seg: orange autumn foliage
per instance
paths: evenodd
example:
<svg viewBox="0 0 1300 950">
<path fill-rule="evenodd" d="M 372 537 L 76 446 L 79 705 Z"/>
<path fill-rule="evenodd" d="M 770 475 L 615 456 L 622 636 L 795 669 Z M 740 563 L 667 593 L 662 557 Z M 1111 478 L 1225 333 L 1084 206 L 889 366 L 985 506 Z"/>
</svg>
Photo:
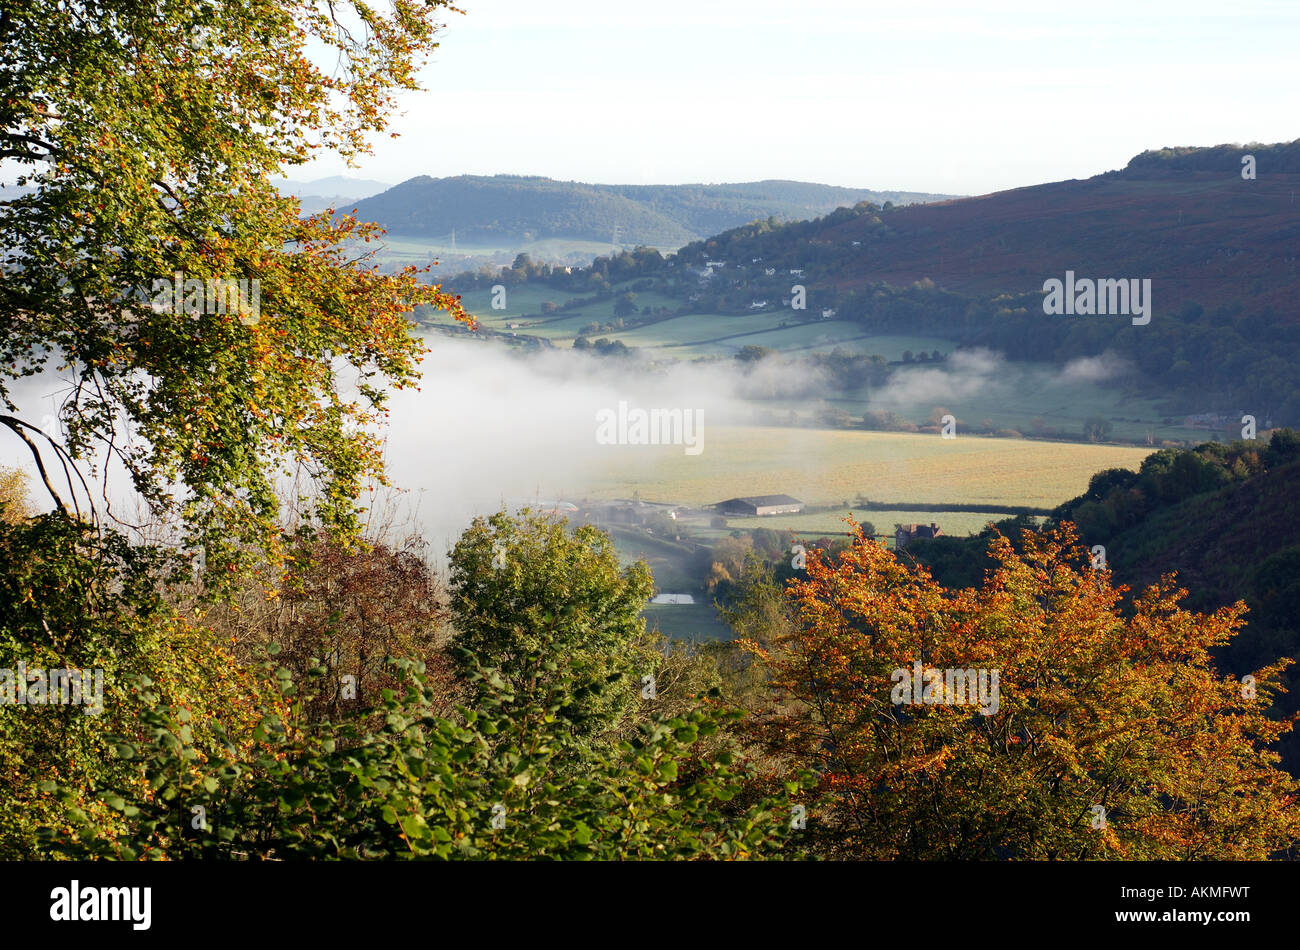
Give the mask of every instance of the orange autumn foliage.
<svg viewBox="0 0 1300 950">
<path fill-rule="evenodd" d="M 785 769 L 809 768 L 818 775 L 818 800 L 810 806 L 807 834 L 815 852 L 830 857 L 896 859 L 1260 859 L 1291 851 L 1300 835 L 1300 783 L 1280 769 L 1268 745 L 1293 727 L 1266 714 L 1288 659 L 1252 672 L 1253 684 L 1216 670 L 1210 650 L 1230 640 L 1244 624 L 1244 603 L 1200 615 L 1180 608 L 1183 592 L 1169 575 L 1122 607 L 1126 587 L 1113 585 L 1109 571 L 1095 571 L 1072 526 L 1024 534 L 1022 554 L 1000 535 L 989 544 L 995 567 L 979 589 L 945 590 L 922 568 L 909 567 L 854 526 L 855 543 L 835 560 L 810 550 L 806 577 L 787 588 L 797 620 L 794 631 L 767 644 L 745 644 L 768 668 L 773 700 L 753 723 L 755 737 Z M 977 705 L 898 702 L 896 669 L 910 677 L 916 660 L 930 668 L 997 671 L 997 699 L 986 716 Z"/>
</svg>

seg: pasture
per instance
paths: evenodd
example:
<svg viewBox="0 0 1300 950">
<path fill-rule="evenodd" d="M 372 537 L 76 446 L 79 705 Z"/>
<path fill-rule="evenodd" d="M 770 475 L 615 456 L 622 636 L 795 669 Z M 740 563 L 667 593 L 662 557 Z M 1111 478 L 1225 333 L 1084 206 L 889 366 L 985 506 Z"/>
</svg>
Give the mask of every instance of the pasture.
<svg viewBox="0 0 1300 950">
<path fill-rule="evenodd" d="M 592 497 L 611 498 L 628 497 L 634 489 L 643 500 L 706 506 L 736 496 L 788 493 L 811 505 L 851 508 L 858 494 L 883 502 L 949 503 L 1052 507 L 1085 491 L 1092 474 L 1105 468 L 1136 468 L 1151 449 L 1099 444 L 1047 442 L 965 436 L 949 439 L 930 434 L 766 427 L 706 426 L 703 453 L 687 457 L 680 446 L 628 446 L 610 454 L 587 488 Z M 888 512 L 889 522 L 904 520 L 901 512 Z"/>
<path fill-rule="evenodd" d="M 857 505 L 831 511 L 771 516 L 759 518 L 727 518 L 727 532 L 717 532 L 720 536 L 732 530 L 752 531 L 761 528 L 794 530 L 803 538 L 843 536 L 849 528 L 844 519 L 851 517 L 858 522 L 870 522 L 878 534 L 892 535 L 894 524 L 925 523 L 937 522 L 946 535 L 970 535 L 982 531 L 989 522 L 1000 521 L 1012 516 L 1004 513 L 988 512 L 942 512 L 894 510 L 878 511 L 866 510 Z M 886 545 L 892 546 L 892 539 Z"/>
</svg>

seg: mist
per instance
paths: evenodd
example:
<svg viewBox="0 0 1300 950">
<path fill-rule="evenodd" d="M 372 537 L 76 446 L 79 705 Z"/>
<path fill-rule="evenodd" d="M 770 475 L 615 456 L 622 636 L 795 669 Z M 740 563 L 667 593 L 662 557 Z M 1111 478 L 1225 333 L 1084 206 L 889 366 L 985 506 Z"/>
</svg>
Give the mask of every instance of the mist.
<svg viewBox="0 0 1300 950">
<path fill-rule="evenodd" d="M 803 417 L 834 393 L 829 376 L 814 364 L 775 356 L 746 364 L 733 359 L 653 364 L 641 353 L 609 357 L 565 348 L 518 350 L 481 339 L 460 339 L 439 334 L 427 336 L 420 385 L 390 394 L 388 424 L 383 431 L 387 472 L 395 490 L 363 498 L 399 530 L 415 529 L 423 535 L 429 555 L 438 562 L 476 515 L 556 500 L 581 501 L 599 484 L 608 498 L 613 461 L 626 473 L 629 452 L 641 452 L 646 446 L 599 444 L 597 417 L 625 403 L 633 409 L 692 412 L 701 424 L 703 453 L 710 452 L 710 431 L 722 426 L 753 424 L 762 410 L 795 410 Z M 1028 383 L 1043 393 L 1062 386 L 1105 383 L 1121 378 L 1131 367 L 1109 354 L 1073 361 L 1058 370 L 1018 365 L 987 349 L 954 351 L 944 363 L 897 367 L 886 385 L 858 394 L 868 408 L 924 415 L 938 405 L 960 414 L 966 401 L 1011 398 Z M 15 383 L 14 396 L 25 417 L 54 434 L 53 414 L 69 383 L 50 372 Z M 93 486 L 110 498 L 115 512 L 139 513 L 134 491 L 120 466 L 110 466 L 107 478 Z M 31 475 L 33 501 L 49 508 L 26 448 L 11 434 L 0 455 L 0 464 L 17 464 Z M 687 451 L 685 447 L 643 453 L 647 472 L 666 451 Z M 790 457 L 800 453 L 792 428 Z"/>
</svg>

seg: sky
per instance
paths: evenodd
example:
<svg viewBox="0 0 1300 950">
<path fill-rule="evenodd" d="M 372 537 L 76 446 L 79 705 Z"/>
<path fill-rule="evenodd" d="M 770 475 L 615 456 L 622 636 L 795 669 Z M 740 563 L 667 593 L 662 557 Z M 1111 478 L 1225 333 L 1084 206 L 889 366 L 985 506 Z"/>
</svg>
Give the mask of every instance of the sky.
<svg viewBox="0 0 1300 950">
<path fill-rule="evenodd" d="M 295 180 L 343 174 L 395 183 L 416 175 L 525 174 L 604 183 L 729 182 L 781 178 L 874 189 L 973 194 L 1090 175 L 1120 167 L 1144 149 L 1180 145 L 1291 141 L 1300 136 L 1299 1 L 1089 0 L 1085 3 L 915 0 L 894 4 L 865 0 L 664 0 L 650 5 L 602 0 L 457 0 L 465 15 L 448 13 L 439 48 L 421 73 L 424 91 L 402 96 L 396 140 L 381 138 L 356 169 L 331 160 L 290 171 Z"/>
</svg>

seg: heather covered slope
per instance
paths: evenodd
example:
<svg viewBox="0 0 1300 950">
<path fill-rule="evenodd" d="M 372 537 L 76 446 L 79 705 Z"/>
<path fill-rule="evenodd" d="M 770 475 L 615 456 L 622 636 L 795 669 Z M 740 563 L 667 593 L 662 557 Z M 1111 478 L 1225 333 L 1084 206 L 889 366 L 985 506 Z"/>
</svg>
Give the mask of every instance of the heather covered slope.
<svg viewBox="0 0 1300 950">
<path fill-rule="evenodd" d="M 683 250 L 683 256 L 762 256 L 767 261 L 806 269 L 840 290 L 858 289 L 880 281 L 903 286 L 927 278 L 949 291 L 978 295 L 1040 291 L 1044 280 L 1072 269 L 1079 277 L 1152 278 L 1158 312 L 1173 312 L 1190 301 L 1206 308 L 1235 303 L 1271 308 L 1288 324 L 1300 321 L 1295 301 L 1300 280 L 1295 267 L 1300 244 L 1300 142 L 1280 145 L 1149 151 L 1134 158 L 1125 169 L 1088 178 L 1037 185 L 976 197 L 876 211 L 838 212 L 819 220 L 758 235 L 748 227 Z M 1248 153 L 1256 157 L 1256 179 L 1243 180 L 1241 158 Z"/>
</svg>

